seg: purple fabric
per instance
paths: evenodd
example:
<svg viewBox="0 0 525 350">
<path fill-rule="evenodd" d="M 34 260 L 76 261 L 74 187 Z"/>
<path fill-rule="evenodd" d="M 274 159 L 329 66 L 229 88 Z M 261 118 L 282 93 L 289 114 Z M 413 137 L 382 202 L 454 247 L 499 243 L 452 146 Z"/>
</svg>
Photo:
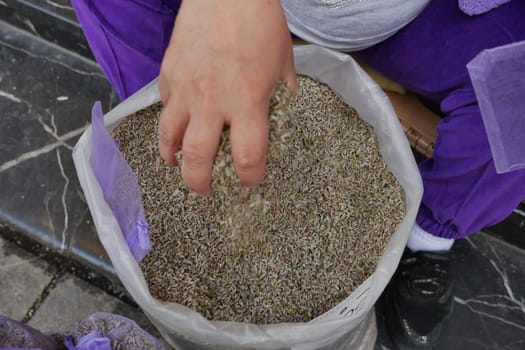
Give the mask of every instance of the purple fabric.
<svg viewBox="0 0 525 350">
<path fill-rule="evenodd" d="M 122 232 L 135 259 L 140 262 L 151 249 L 148 228 L 141 199 L 141 195 L 136 176 L 121 154 L 117 145 L 105 129 L 103 119 L 103 114 L 100 102 L 96 102 L 92 111 L 92 133 L 93 143 L 91 161 L 95 175 L 102 189 L 106 201 L 112 210 L 118 222 Z"/>
<path fill-rule="evenodd" d="M 98 312 L 78 322 L 76 328 L 71 335 L 66 338 L 65 344 L 68 350 L 112 350 L 111 344 L 119 343 L 118 349 L 142 349 L 165 350 L 164 345 L 157 339 L 144 330 L 132 320 L 120 315 Z"/>
<path fill-rule="evenodd" d="M 511 0 L 459 0 L 459 6 L 461 10 L 465 13 L 469 15 L 478 15 L 489 11 L 497 7 L 510 1 Z"/>
<path fill-rule="evenodd" d="M 122 99 L 124 99 L 153 79 L 158 76 L 163 55 L 170 38 L 176 13 L 182 0 L 72 0 L 72 4 L 95 57 L 112 85 Z"/>
<path fill-rule="evenodd" d="M 502 46 L 493 49 L 481 51 L 467 66 L 480 107 L 481 113 L 488 136 L 490 147 L 498 174 L 525 168 L 525 40 L 517 43 Z"/>
<path fill-rule="evenodd" d="M 30 349 L 53 350 L 57 347 L 52 338 L 43 334 L 39 331 L 31 327 L 18 322 L 4 316 L 0 316 L 0 334 L 2 335 L 0 338 L 0 349 L 24 349 L 28 350 Z"/>
<path fill-rule="evenodd" d="M 525 171 L 520 170 L 505 174 L 497 174 L 475 94 L 465 65 L 482 50 L 525 40 L 524 1 L 512 1 L 480 16 L 470 17 L 460 11 L 455 0 L 440 0 L 431 2 L 417 18 L 395 36 L 359 54 L 360 58 L 394 80 L 421 95 L 440 103 L 444 117 L 438 126 L 438 138 L 435 146 L 434 157 L 421 163 L 420 168 L 424 186 L 424 194 L 417 221 L 422 228 L 438 236 L 450 238 L 460 238 L 503 220 L 525 197 Z"/>
<path fill-rule="evenodd" d="M 96 330 L 80 338 L 77 345 L 74 344 L 74 340 L 72 336 L 67 337 L 64 344 L 68 350 L 112 350 L 111 341 L 109 338 L 102 336 L 99 331 Z"/>
</svg>

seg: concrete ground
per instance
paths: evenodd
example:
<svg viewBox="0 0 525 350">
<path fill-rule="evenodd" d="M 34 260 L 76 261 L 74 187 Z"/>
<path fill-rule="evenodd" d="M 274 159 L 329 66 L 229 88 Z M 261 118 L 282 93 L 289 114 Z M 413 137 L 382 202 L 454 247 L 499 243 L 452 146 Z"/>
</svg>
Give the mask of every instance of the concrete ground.
<svg viewBox="0 0 525 350">
<path fill-rule="evenodd" d="M 59 267 L 43 260 L 44 255 L 36 256 L 24 250 L 13 243 L 0 237 L 0 292 L 0 314 L 29 325 L 45 333 L 66 333 L 74 330 L 76 322 L 96 312 L 108 312 L 122 315 L 133 320 L 149 332 L 159 337 L 154 327 L 139 309 L 112 296 L 100 289 L 69 273 L 61 272 Z"/>
</svg>

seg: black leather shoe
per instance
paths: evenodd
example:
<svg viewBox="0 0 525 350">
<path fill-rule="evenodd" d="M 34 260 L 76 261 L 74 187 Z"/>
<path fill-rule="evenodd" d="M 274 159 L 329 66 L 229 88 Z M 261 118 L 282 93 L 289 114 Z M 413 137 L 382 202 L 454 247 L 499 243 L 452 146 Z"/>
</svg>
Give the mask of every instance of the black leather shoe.
<svg viewBox="0 0 525 350">
<path fill-rule="evenodd" d="M 421 252 L 413 253 L 407 248 L 403 255 L 399 266 L 385 292 L 385 315 L 390 334 L 394 342 L 401 350 L 410 349 L 429 349 L 436 343 L 440 335 L 443 325 L 452 312 L 453 304 L 451 263 L 448 252 L 442 253 Z"/>
</svg>

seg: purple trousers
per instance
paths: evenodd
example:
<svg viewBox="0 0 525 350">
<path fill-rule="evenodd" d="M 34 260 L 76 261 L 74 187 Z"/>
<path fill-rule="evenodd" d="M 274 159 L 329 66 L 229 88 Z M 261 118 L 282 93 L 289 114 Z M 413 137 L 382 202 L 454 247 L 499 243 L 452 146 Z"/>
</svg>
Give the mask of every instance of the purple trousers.
<svg viewBox="0 0 525 350">
<path fill-rule="evenodd" d="M 460 238 L 503 220 L 525 197 L 525 170 L 497 175 L 473 88 L 465 65 L 481 50 L 525 39 L 525 1 L 514 0 L 483 15 L 470 17 L 459 10 L 457 0 L 434 0 L 416 19 L 394 36 L 381 43 L 359 53 L 361 59 L 384 74 L 420 95 L 439 103 L 444 117 L 437 127 L 439 135 L 432 158 L 421 163 L 420 169 L 424 185 L 424 196 L 416 221 L 422 228 L 438 237 Z M 71 0 L 95 56 L 109 80 L 121 98 L 125 98 L 158 75 L 161 61 L 173 27 L 180 0 Z"/>
</svg>

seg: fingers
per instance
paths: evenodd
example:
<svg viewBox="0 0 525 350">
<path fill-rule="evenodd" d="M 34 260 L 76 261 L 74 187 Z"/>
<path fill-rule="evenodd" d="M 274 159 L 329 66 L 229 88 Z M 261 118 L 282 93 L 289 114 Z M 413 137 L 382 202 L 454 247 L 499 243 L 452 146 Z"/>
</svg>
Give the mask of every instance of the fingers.
<svg viewBox="0 0 525 350">
<path fill-rule="evenodd" d="M 181 172 L 183 180 L 189 188 L 198 194 L 204 196 L 211 194 L 211 183 L 212 167 L 222 132 L 223 126 L 223 119 L 219 117 L 213 118 L 206 114 L 195 114 L 188 123 L 184 137 L 182 149 L 182 167 Z"/>
<path fill-rule="evenodd" d="M 292 70 L 287 71 L 283 79 L 286 81 L 287 86 L 290 90 L 293 96 L 296 96 L 297 92 L 297 77 L 294 69 L 292 67 Z"/>
<path fill-rule="evenodd" d="M 159 82 L 158 87 L 159 85 L 159 93 L 161 101 L 164 107 L 167 103 L 169 99 L 169 85 L 168 80 L 169 79 L 165 78 L 164 74 L 160 74 L 159 78 Z"/>
<path fill-rule="evenodd" d="M 176 72 L 174 68 L 176 61 L 177 57 L 173 54 L 173 50 L 171 46 L 168 46 L 167 48 L 161 65 L 159 77 L 159 89 L 160 99 L 165 107 L 170 97 L 170 89 L 173 81 L 178 81 L 175 78 L 174 80 Z"/>
<path fill-rule="evenodd" d="M 230 140 L 232 148 L 232 155 L 234 162 L 236 172 L 243 186 L 247 186 L 252 187 L 258 185 L 262 180 L 264 176 L 266 163 L 266 157 L 268 145 L 268 106 L 261 106 L 262 108 L 253 110 L 250 115 L 242 115 L 232 121 L 230 128 Z"/>
<path fill-rule="evenodd" d="M 283 75 L 282 79 L 284 79 L 287 83 L 287 85 L 290 90 L 294 96 L 296 95 L 297 91 L 297 77 L 295 69 L 293 49 L 290 49 L 288 53 L 288 58 L 287 56 L 286 62 L 283 68 Z"/>
<path fill-rule="evenodd" d="M 189 113 L 177 109 L 175 100 L 169 100 L 162 111 L 160 117 L 158 130 L 159 152 L 161 156 L 169 165 L 176 165 L 175 153 L 180 149 L 189 117 Z"/>
</svg>

